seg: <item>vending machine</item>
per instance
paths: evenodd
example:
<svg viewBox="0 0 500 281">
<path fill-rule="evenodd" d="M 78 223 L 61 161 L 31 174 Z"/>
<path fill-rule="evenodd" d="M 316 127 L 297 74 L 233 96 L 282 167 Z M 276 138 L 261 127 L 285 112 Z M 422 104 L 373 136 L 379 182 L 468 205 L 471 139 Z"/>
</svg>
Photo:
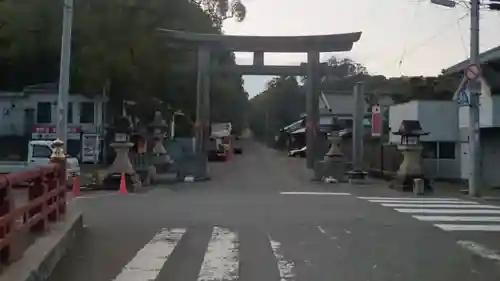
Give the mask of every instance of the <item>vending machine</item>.
<svg viewBox="0 0 500 281">
<path fill-rule="evenodd" d="M 90 163 L 95 164 L 99 163 L 99 157 L 101 149 L 101 140 L 99 135 L 94 133 L 83 133 L 82 137 L 81 162 L 84 163 Z"/>
</svg>

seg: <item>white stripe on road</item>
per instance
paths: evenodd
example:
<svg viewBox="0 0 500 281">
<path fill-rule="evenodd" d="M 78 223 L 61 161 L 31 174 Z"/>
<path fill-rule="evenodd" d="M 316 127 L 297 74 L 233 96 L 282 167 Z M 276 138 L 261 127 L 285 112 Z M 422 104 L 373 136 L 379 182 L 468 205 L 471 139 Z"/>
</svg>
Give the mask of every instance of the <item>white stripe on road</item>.
<svg viewBox="0 0 500 281">
<path fill-rule="evenodd" d="M 360 199 L 371 200 L 423 200 L 421 201 L 429 200 L 433 200 L 452 201 L 460 201 L 461 199 L 454 198 L 438 197 L 398 197 L 400 198 L 392 197 L 356 197 Z"/>
<path fill-rule="evenodd" d="M 484 246 L 471 241 L 457 241 L 457 244 L 466 249 L 474 253 L 475 254 L 487 259 L 498 261 L 500 261 L 500 255 L 496 252 L 485 247 Z"/>
<path fill-rule="evenodd" d="M 294 280 L 295 276 L 294 269 L 294 262 L 292 261 L 286 260 L 281 250 L 281 243 L 277 241 L 273 240 L 271 236 L 269 236 L 269 239 L 273 253 L 277 261 L 277 265 L 280 276 L 280 281 L 290 281 Z"/>
<path fill-rule="evenodd" d="M 148 244 L 144 246 L 128 264 L 123 268 L 121 272 L 114 280 L 117 281 L 146 281 L 155 280 L 164 264 L 182 237 L 185 232 L 185 229 L 175 228 L 177 229 L 164 229 L 157 234 L 155 236 Z"/>
<path fill-rule="evenodd" d="M 412 216 L 416 219 L 423 221 L 432 221 L 453 222 L 500 222 L 500 217 L 486 216 Z"/>
<path fill-rule="evenodd" d="M 433 224 L 437 227 L 443 230 L 448 231 L 500 231 L 500 225 L 468 225 L 448 224 Z"/>
<path fill-rule="evenodd" d="M 395 207 L 416 208 L 450 208 L 452 209 L 461 208 L 468 209 L 466 208 L 487 209 L 500 209 L 500 206 L 484 205 L 467 204 L 463 205 L 457 204 L 459 205 L 445 204 L 381 204 L 382 206 L 389 207 Z"/>
<path fill-rule="evenodd" d="M 238 258 L 238 248 L 239 242 L 237 233 L 235 233 L 226 228 L 214 227 L 211 238 L 208 245 L 207 251 L 205 254 L 201 269 L 197 281 L 217 281 L 222 280 L 227 281 L 239 279 L 238 274 L 238 267 L 239 263 Z"/>
<path fill-rule="evenodd" d="M 379 200 L 368 200 L 369 202 L 378 203 L 392 203 L 417 204 L 455 204 L 459 205 L 472 204 L 479 204 L 479 203 L 471 201 L 449 201 L 429 200 Z"/>
<path fill-rule="evenodd" d="M 323 195 L 340 196 L 344 196 L 351 195 L 350 193 L 346 193 L 324 192 L 280 192 L 281 195 Z"/>
<path fill-rule="evenodd" d="M 469 210 L 441 209 L 409 209 L 403 208 L 405 209 L 393 209 L 395 210 L 402 213 L 410 213 L 431 214 L 500 214 L 500 210 L 492 210 L 482 209 Z"/>
</svg>

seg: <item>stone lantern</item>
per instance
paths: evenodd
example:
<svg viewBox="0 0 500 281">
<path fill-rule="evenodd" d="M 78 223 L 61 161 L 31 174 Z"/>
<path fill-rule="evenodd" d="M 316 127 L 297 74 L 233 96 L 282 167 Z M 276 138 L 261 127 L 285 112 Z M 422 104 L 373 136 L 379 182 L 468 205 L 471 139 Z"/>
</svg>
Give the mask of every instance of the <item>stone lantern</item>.
<svg viewBox="0 0 500 281">
<path fill-rule="evenodd" d="M 425 179 L 422 170 L 422 158 L 421 156 L 423 148 L 420 142 L 420 137 L 424 135 L 428 135 L 429 133 L 422 130 L 420 123 L 416 120 L 403 120 L 397 132 L 393 132 L 393 134 L 401 136 L 400 142 L 398 145 L 398 149 L 403 155 L 403 160 L 397 173 L 396 177 L 391 185 L 393 188 L 404 191 L 412 191 L 414 179 L 423 179 L 424 181 L 425 190 L 430 190 L 429 181 Z"/>
<path fill-rule="evenodd" d="M 339 126 L 337 119 L 333 117 L 332 126 L 332 131 L 327 137 L 328 141 L 330 145 L 329 151 L 325 154 L 324 159 L 318 163 L 318 167 L 319 168 L 315 169 L 316 173 L 314 179 L 318 180 L 325 179 L 340 181 L 344 181 L 346 170 L 346 161 L 345 156 L 341 150 L 340 145 L 342 139 L 340 133 L 341 126 Z"/>
<path fill-rule="evenodd" d="M 153 138 L 154 144 L 152 151 L 155 166 L 158 173 L 166 172 L 166 170 L 171 162 L 171 160 L 164 146 L 164 142 L 165 136 L 168 126 L 162 116 L 161 111 L 156 111 L 154 117 L 153 121 L 147 126 L 152 129 Z"/>
<path fill-rule="evenodd" d="M 140 180 L 131 163 L 129 156 L 129 151 L 135 145 L 130 140 L 131 126 L 130 121 L 127 117 L 121 116 L 116 119 L 115 125 L 111 128 L 114 132 L 114 139 L 110 146 L 116 151 L 116 156 L 112 165 L 108 168 L 106 177 L 104 180 L 105 187 L 119 183 L 121 175 L 124 174 L 126 178 L 126 182 L 132 184 L 131 188 L 127 183 L 127 189 L 133 189 L 140 188 L 141 184 Z"/>
</svg>

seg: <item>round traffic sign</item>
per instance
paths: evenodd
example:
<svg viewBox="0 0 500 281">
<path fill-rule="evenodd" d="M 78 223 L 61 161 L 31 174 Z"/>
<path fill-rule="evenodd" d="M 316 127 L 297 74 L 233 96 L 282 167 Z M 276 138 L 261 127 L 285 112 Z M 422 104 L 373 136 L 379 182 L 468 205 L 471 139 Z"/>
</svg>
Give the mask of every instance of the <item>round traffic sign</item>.
<svg viewBox="0 0 500 281">
<path fill-rule="evenodd" d="M 465 74 L 466 76 L 469 80 L 473 80 L 477 79 L 480 75 L 480 73 L 481 71 L 479 66 L 475 64 L 471 64 L 473 65 L 469 65 L 467 69 Z"/>
</svg>

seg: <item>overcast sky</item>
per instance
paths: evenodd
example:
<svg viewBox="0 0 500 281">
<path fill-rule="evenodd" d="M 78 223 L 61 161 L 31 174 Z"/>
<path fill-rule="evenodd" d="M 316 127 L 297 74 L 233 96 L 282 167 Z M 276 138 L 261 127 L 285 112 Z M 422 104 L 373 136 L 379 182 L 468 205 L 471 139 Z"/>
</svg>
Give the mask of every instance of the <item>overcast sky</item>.
<svg viewBox="0 0 500 281">
<path fill-rule="evenodd" d="M 390 76 L 413 75 L 436 75 L 443 69 L 467 58 L 469 50 L 469 22 L 468 11 L 465 7 L 447 8 L 434 5 L 427 0 L 253 0 L 242 0 L 247 8 L 247 18 L 241 24 L 228 19 L 224 25 L 225 34 L 272 36 L 308 35 L 340 33 L 362 31 L 361 40 L 354 45 L 352 52 L 322 54 L 323 61 L 332 55 L 350 58 L 365 65 L 370 73 Z M 481 13 L 481 26 L 480 47 L 483 51 L 500 45 L 500 12 L 484 10 Z M 273 65 L 298 64 L 305 60 L 305 54 L 266 54 L 265 63 Z M 261 92 L 270 77 L 260 76 L 245 76 L 245 88 L 252 97 Z M 251 54 L 236 53 L 238 64 L 250 64 L 252 59 Z"/>
</svg>

